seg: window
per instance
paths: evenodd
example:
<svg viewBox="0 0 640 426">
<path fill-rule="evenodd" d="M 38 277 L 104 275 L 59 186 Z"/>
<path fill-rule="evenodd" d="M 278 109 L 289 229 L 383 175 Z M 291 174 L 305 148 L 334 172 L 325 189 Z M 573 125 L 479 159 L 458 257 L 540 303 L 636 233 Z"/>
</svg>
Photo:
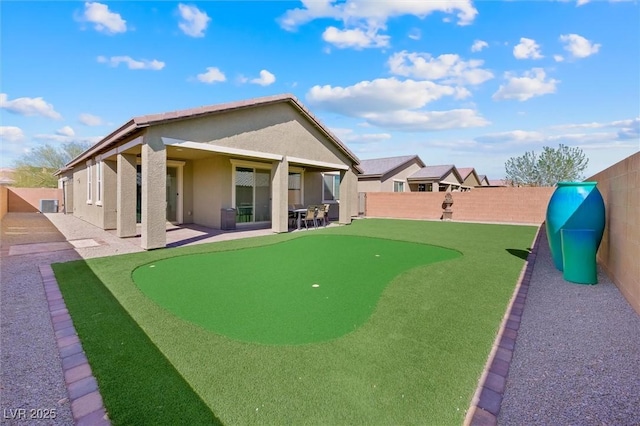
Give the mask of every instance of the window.
<svg viewBox="0 0 640 426">
<path fill-rule="evenodd" d="M 87 177 L 87 204 L 91 204 L 92 202 L 92 161 L 90 160 L 85 164 L 87 165 L 86 169 Z"/>
<path fill-rule="evenodd" d="M 404 182 L 402 181 L 394 181 L 394 185 L 393 192 L 404 192 Z"/>
<path fill-rule="evenodd" d="M 303 204 L 302 197 L 302 172 L 294 171 L 290 171 L 288 175 L 288 205 Z"/>
<path fill-rule="evenodd" d="M 102 205 L 102 184 L 103 176 L 102 178 L 103 170 L 103 163 L 104 162 L 100 161 L 96 164 L 96 181 L 97 185 L 96 192 L 96 205 Z"/>
<path fill-rule="evenodd" d="M 340 180 L 340 174 L 334 174 L 324 173 L 323 176 L 323 202 L 339 201 L 340 195 L 339 196 Z"/>
</svg>

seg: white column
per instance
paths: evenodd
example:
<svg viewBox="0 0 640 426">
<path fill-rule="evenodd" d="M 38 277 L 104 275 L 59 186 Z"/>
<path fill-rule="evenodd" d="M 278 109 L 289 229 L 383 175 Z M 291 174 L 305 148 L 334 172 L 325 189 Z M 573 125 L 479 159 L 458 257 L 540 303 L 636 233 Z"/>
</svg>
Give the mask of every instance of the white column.
<svg viewBox="0 0 640 426">
<path fill-rule="evenodd" d="M 141 235 L 143 248 L 147 250 L 166 247 L 166 152 L 165 147 L 159 137 L 157 141 L 145 135 L 143 144 L 141 145 L 142 153 L 142 224 Z"/>
<path fill-rule="evenodd" d="M 129 154 L 117 154 L 117 174 L 116 183 L 117 187 L 116 214 L 116 235 L 119 237 L 130 237 L 136 235 L 136 191 L 137 187 L 136 180 L 137 173 L 136 168 L 136 156 Z"/>
<path fill-rule="evenodd" d="M 274 161 L 272 164 L 272 207 L 271 211 L 272 231 L 276 233 L 288 232 L 288 161 L 285 156 L 281 161 Z"/>
</svg>

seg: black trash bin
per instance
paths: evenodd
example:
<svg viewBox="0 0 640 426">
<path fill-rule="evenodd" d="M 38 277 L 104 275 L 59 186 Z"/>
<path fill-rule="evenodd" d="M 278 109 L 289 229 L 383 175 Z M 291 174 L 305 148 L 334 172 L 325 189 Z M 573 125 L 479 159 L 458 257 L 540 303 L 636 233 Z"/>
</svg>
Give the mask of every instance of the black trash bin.
<svg viewBox="0 0 640 426">
<path fill-rule="evenodd" d="M 236 230 L 236 208 L 222 208 L 221 211 L 221 223 L 220 230 Z"/>
</svg>

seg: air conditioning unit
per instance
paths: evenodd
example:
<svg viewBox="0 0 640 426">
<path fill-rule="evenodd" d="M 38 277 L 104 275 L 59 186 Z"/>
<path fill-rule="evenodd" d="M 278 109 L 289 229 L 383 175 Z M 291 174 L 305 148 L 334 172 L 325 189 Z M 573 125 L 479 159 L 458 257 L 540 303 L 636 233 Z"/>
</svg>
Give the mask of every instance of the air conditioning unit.
<svg viewBox="0 0 640 426">
<path fill-rule="evenodd" d="M 40 212 L 45 213 L 57 213 L 58 211 L 58 200 L 56 199 L 40 199 Z"/>
</svg>

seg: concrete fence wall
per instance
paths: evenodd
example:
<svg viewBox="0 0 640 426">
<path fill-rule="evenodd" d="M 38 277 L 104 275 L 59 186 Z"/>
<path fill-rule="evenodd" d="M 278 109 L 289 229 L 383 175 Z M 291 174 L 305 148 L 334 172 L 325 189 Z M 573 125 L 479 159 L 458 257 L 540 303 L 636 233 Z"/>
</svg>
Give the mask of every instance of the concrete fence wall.
<svg viewBox="0 0 640 426">
<path fill-rule="evenodd" d="M 492 188 L 476 188 L 468 192 L 453 192 L 452 219 L 456 221 L 471 221 L 540 224 L 545 220 L 546 208 L 549 200 L 555 188 L 549 187 L 541 187 L 537 188 L 529 187 L 496 187 Z M 377 217 L 439 220 L 442 216 L 445 193 L 420 192 L 406 193 L 373 192 L 366 194 L 365 213 L 366 217 Z"/>
<path fill-rule="evenodd" d="M 8 190 L 6 186 L 2 185 L 0 185 L 0 219 L 2 219 L 8 211 Z"/>
<path fill-rule="evenodd" d="M 606 211 L 606 224 L 602 242 L 597 255 L 598 261 L 634 309 L 640 314 L 640 152 L 639 152 L 591 177 L 586 180 L 599 182 L 597 186 L 604 198 Z"/>
<path fill-rule="evenodd" d="M 53 199 L 58 200 L 59 211 L 61 211 L 63 202 L 62 197 L 62 189 L 50 188 L 19 188 L 7 187 L 7 212 L 38 212 L 40 208 L 40 199 Z"/>
</svg>

